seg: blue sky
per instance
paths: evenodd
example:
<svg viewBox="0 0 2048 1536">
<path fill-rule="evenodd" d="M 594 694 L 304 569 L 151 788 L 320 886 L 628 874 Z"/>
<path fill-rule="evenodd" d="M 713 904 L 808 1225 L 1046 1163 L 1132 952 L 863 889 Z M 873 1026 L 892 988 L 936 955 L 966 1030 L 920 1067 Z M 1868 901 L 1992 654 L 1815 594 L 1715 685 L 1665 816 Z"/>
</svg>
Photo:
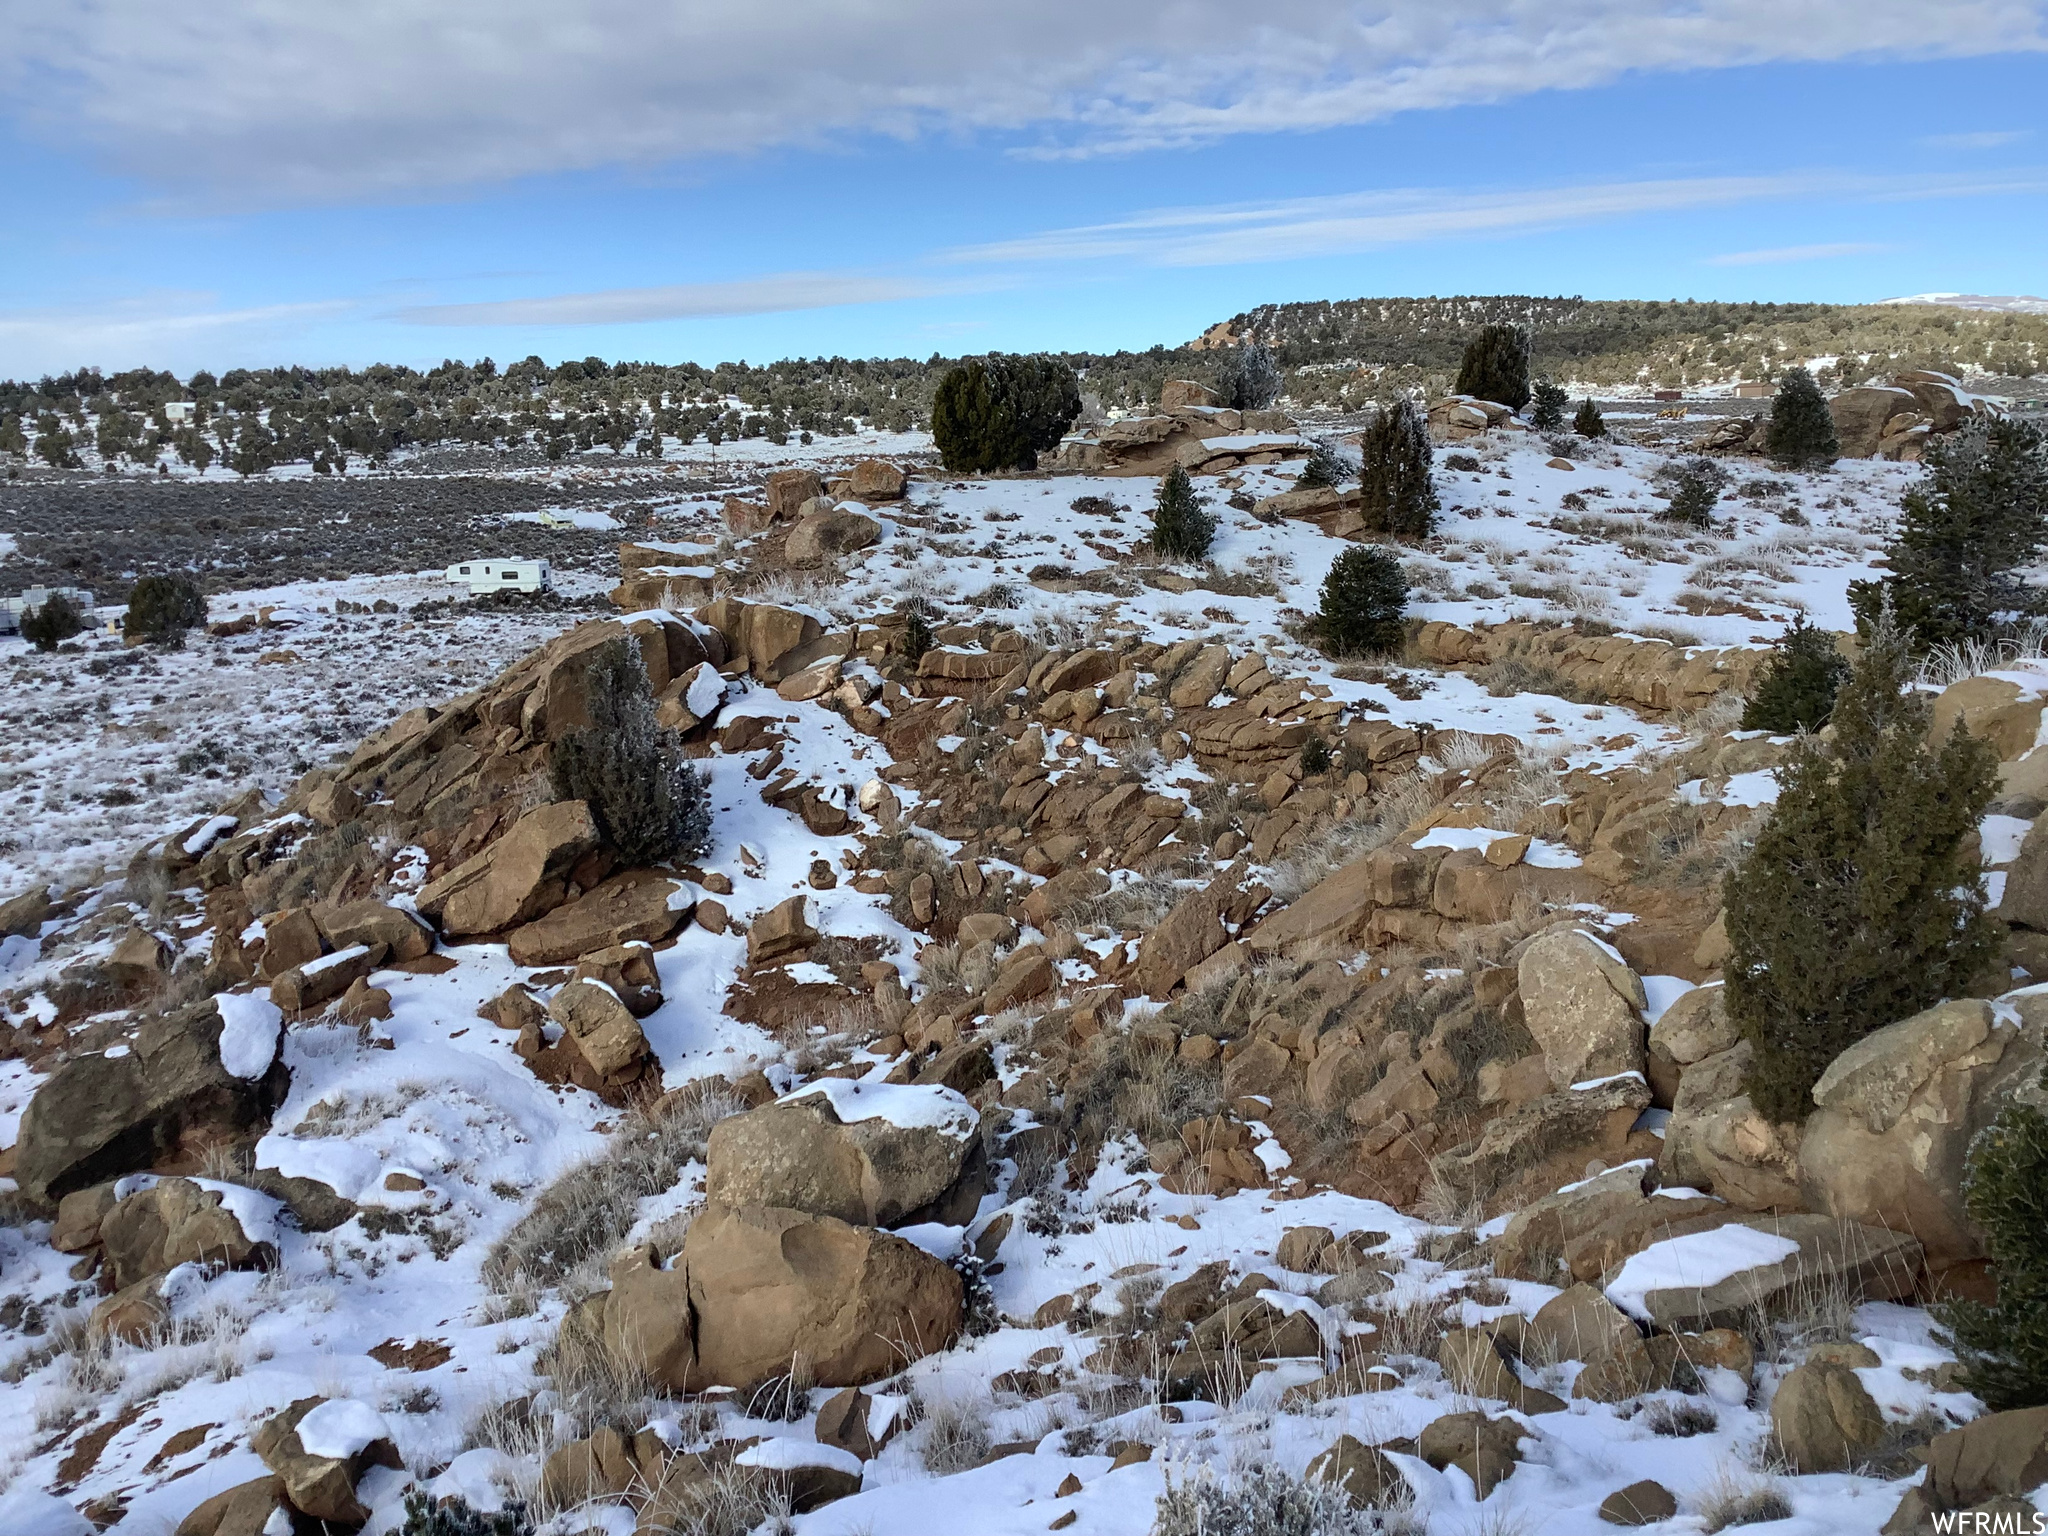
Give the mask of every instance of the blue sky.
<svg viewBox="0 0 2048 1536">
<path fill-rule="evenodd" d="M 366 0 L 318 13 L 291 0 L 233 0 L 201 10 L 124 0 L 0 1 L 0 157 L 0 377 L 92 364 L 172 367 L 601 355 L 662 361 L 1135 346 L 1177 342 L 1257 302 L 1370 294 L 1494 292 L 1855 302 L 1933 290 L 2018 294 L 2048 291 L 2048 0 L 1508 0 L 1122 4 L 1043 0 L 1026 12 L 917 0 L 643 3 L 621 0 Z"/>
</svg>

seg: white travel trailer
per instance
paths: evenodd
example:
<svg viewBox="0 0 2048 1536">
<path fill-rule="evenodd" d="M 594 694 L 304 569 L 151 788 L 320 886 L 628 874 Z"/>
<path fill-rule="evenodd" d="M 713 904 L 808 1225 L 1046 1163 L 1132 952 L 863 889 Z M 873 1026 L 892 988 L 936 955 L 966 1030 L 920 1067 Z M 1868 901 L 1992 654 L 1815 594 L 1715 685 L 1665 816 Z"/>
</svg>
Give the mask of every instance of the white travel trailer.
<svg viewBox="0 0 2048 1536">
<path fill-rule="evenodd" d="M 492 560 L 479 559 L 448 566 L 444 578 L 451 584 L 468 586 L 471 596 L 480 596 L 499 591 L 530 592 L 552 591 L 550 566 L 546 560 Z"/>
<path fill-rule="evenodd" d="M 64 596 L 89 620 L 95 607 L 94 593 L 88 589 L 31 587 L 17 596 L 0 599 L 0 634 L 18 634 L 22 617 L 25 613 L 39 608 L 52 597 Z"/>
</svg>

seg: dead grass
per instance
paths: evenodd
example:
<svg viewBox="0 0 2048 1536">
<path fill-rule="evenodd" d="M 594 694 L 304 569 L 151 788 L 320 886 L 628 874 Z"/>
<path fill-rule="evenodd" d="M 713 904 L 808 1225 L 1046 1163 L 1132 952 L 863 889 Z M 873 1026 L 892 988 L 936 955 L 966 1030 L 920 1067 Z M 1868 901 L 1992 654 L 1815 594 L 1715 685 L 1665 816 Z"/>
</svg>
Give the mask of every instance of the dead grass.
<svg viewBox="0 0 2048 1536">
<path fill-rule="evenodd" d="M 1292 902 L 1332 872 L 1395 841 L 1435 804 L 1436 796 L 1420 775 L 1407 775 L 1344 818 L 1336 818 L 1311 829 L 1294 851 L 1276 865 L 1267 882 L 1281 902 Z"/>
<path fill-rule="evenodd" d="M 1741 1468 L 1725 1464 L 1714 1479 L 1697 1497 L 1696 1512 L 1708 1536 L 1734 1526 L 1768 1523 L 1789 1518 L 1794 1513 L 1789 1501 L 1774 1480 L 1759 1477 Z"/>
</svg>

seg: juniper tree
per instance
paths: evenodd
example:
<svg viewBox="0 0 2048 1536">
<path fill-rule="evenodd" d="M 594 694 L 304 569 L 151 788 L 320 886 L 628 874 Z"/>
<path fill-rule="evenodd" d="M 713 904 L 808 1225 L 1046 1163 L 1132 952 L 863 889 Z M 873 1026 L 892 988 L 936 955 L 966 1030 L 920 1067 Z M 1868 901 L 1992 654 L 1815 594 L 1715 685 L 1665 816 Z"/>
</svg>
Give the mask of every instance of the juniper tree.
<svg viewBox="0 0 2048 1536">
<path fill-rule="evenodd" d="M 1830 633 L 1807 625 L 1804 614 L 1797 614 L 1779 639 L 1741 718 L 1740 729 L 1781 735 L 1816 730 L 1827 722 L 1850 666 Z"/>
<path fill-rule="evenodd" d="M 1658 516 L 1660 520 L 1678 522 L 1701 528 L 1712 528 L 1712 514 L 1720 492 L 1731 479 L 1722 465 L 1701 455 L 1660 466 L 1653 478 L 1668 489 L 1670 503 Z"/>
<path fill-rule="evenodd" d="M 1530 340 L 1527 331 L 1516 324 L 1496 323 L 1484 325 L 1466 348 L 1453 392 L 1494 402 L 1518 411 L 1532 398 L 1529 381 Z"/>
<path fill-rule="evenodd" d="M 1078 379 L 1066 363 L 1050 357 L 993 355 L 969 360 L 949 371 L 941 381 L 933 399 L 932 426 L 935 443 L 947 468 L 959 473 L 985 473 L 1008 469 L 1034 469 L 1038 453 L 1055 446 L 1081 411 Z"/>
<path fill-rule="evenodd" d="M 123 622 L 124 634 L 173 649 L 182 648 L 187 630 L 206 623 L 207 603 L 193 582 L 184 575 L 141 577 L 131 589 Z"/>
<path fill-rule="evenodd" d="M 1971 1144 L 1964 1184 L 1964 1209 L 1984 1233 L 1998 1295 L 1991 1305 L 1961 1298 L 1940 1309 L 1937 1316 L 1952 1335 L 1962 1372 L 1961 1387 L 1979 1396 L 1995 1411 L 2048 1405 L 2048 1118 L 2035 1106 L 2015 1099 Z"/>
<path fill-rule="evenodd" d="M 1931 703 L 1910 688 L 1915 666 L 1906 637 L 1887 615 L 1880 615 L 1836 700 L 1829 733 L 1796 741 L 1777 773 L 1779 793 L 1752 847 L 1723 884 L 1723 903 L 1731 956 L 1726 969 L 1726 1011 L 1754 1052 L 1745 1086 L 1757 1108 L 1775 1121 L 1802 1121 L 1811 1109 L 1810 1090 L 1832 1059 L 1865 1035 L 1964 990 L 1993 956 L 1994 926 L 1986 916 L 1974 835 L 1996 783 L 1996 757 L 1988 745 L 1957 728 L 1945 742 L 1928 741 Z"/>
<path fill-rule="evenodd" d="M 554 742 L 547 762 L 554 792 L 560 799 L 586 801 L 598 829 L 626 867 L 641 867 L 674 857 L 698 855 L 708 846 L 711 824 L 709 785 L 683 756 L 679 734 L 657 723 L 652 692 L 637 644 L 624 639 L 611 641 L 594 652 L 585 671 L 585 696 L 591 724 Z"/>
<path fill-rule="evenodd" d="M 1280 395 L 1282 382 L 1280 370 L 1270 349 L 1259 342 L 1248 342 L 1236 348 L 1219 381 L 1219 395 L 1223 405 L 1240 410 L 1266 410 Z"/>
<path fill-rule="evenodd" d="M 1349 470 L 1342 457 L 1327 439 L 1318 439 L 1296 482 L 1296 487 L 1300 489 L 1337 487 L 1348 477 Z"/>
<path fill-rule="evenodd" d="M 1783 467 L 1813 470 L 1831 465 L 1840 455 L 1839 439 L 1828 406 L 1813 376 L 1802 366 L 1793 368 L 1783 375 L 1772 404 L 1766 443 L 1771 458 Z"/>
<path fill-rule="evenodd" d="M 20 620 L 20 633 L 37 651 L 54 651 L 58 645 L 82 632 L 85 626 L 82 611 L 66 596 L 60 593 L 51 595 L 40 605 L 23 613 Z"/>
<path fill-rule="evenodd" d="M 1432 450 L 1423 416 L 1410 399 L 1401 395 L 1381 410 L 1362 438 L 1361 514 L 1368 532 L 1420 540 L 1432 532 L 1440 502 L 1432 477 Z"/>
<path fill-rule="evenodd" d="M 1992 634 L 2047 608 L 2041 590 L 2025 580 L 2020 570 L 2038 557 L 2048 537 L 2048 447 L 2039 428 L 2019 421 L 1998 420 L 1974 423 L 1927 451 L 1926 478 L 1904 496 L 1900 523 L 1886 552 L 1891 573 L 1880 581 L 1851 583 L 1850 598 L 1860 624 L 1866 626 L 1886 603 L 1921 645 L 1947 644 Z"/>
<path fill-rule="evenodd" d="M 1397 557 L 1385 548 L 1369 546 L 1348 548 L 1337 557 L 1323 583 L 1316 623 L 1317 638 L 1325 649 L 1335 654 L 1376 654 L 1399 650 L 1404 642 L 1408 587 Z"/>
<path fill-rule="evenodd" d="M 1534 383 L 1532 396 L 1531 426 L 1538 431 L 1556 431 L 1564 424 L 1564 410 L 1569 401 L 1567 391 L 1546 379 Z"/>
<path fill-rule="evenodd" d="M 1156 551 L 1167 559 L 1197 563 L 1207 557 L 1216 530 L 1216 521 L 1196 494 L 1186 468 L 1176 463 L 1161 480 L 1153 518 L 1152 542 Z"/>
<path fill-rule="evenodd" d="M 1573 427 L 1576 434 L 1589 439 L 1604 437 L 1606 433 L 1604 419 L 1594 401 L 1589 397 L 1583 399 L 1574 416 Z"/>
</svg>

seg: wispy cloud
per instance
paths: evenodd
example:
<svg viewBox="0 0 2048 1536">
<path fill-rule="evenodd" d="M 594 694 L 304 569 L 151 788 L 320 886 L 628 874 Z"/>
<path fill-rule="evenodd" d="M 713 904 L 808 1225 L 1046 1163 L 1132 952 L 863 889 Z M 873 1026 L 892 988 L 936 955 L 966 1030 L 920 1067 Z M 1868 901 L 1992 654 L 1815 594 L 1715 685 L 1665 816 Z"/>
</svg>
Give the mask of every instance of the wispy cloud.
<svg viewBox="0 0 2048 1536">
<path fill-rule="evenodd" d="M 1661 180 L 1475 192 L 1445 189 L 1402 189 L 1265 202 L 1165 208 L 1106 223 L 1063 229 L 952 250 L 942 258 L 959 263 L 1033 263 L 1134 260 L 1161 266 L 1212 266 L 1346 254 L 1440 239 L 1503 236 L 1635 216 L 1771 201 L 1825 198 L 1872 201 L 1991 195 L 2048 190 L 2048 171 L 2025 171 L 1997 177 L 1883 177 L 1825 172 Z"/>
<path fill-rule="evenodd" d="M 1995 131 L 1962 132 L 1925 136 L 1920 142 L 1930 146 L 1948 149 L 1988 149 L 2024 141 L 2034 136 L 2031 130 L 2001 130 Z"/>
<path fill-rule="evenodd" d="M 868 273 L 819 271 L 774 274 L 726 281 L 620 288 L 503 300 L 412 306 L 395 311 L 394 318 L 409 324 L 458 327 L 601 325 L 775 313 L 929 297 L 942 287 L 932 282 Z"/>
<path fill-rule="evenodd" d="M 1261 0 L 1174 0 L 1168 5 L 1041 0 L 1025 5 L 933 0 L 777 0 L 504 0 L 460 5 L 378 0 L 326 5 L 254 0 L 166 6 L 158 0 L 0 0 L 0 110 L 72 150 L 85 145 L 154 185 L 261 203 L 391 196 L 607 166 L 647 166 L 787 146 L 841 146 L 860 139 L 995 133 L 1021 154 L 1088 155 L 1188 146 L 1250 134 L 1309 132 L 1423 111 L 1601 86 L 1627 75 L 1801 62 L 1947 58 L 2048 50 L 2048 0 Z"/>
<path fill-rule="evenodd" d="M 0 375 L 26 376 L 103 360 L 147 358 L 164 367 L 179 359 L 205 359 L 231 349 L 243 352 L 264 343 L 286 347 L 308 327 L 354 314 L 361 306 L 343 299 L 221 309 L 211 294 L 163 291 L 116 301 L 100 307 L 48 308 L 0 312 Z"/>
<path fill-rule="evenodd" d="M 1829 259 L 1893 249 L 1889 244 L 1849 242 L 1792 246 L 1721 254 L 1703 258 L 1705 264 L 1729 267 L 1791 263 Z"/>
</svg>

